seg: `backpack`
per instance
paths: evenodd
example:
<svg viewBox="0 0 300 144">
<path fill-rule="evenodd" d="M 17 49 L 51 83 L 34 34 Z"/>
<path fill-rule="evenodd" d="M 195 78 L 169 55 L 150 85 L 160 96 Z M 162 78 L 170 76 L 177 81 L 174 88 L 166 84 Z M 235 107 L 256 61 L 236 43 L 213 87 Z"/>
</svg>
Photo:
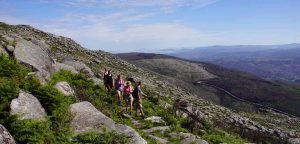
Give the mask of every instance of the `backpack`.
<svg viewBox="0 0 300 144">
<path fill-rule="evenodd" d="M 129 94 L 133 93 L 132 92 L 132 86 L 126 86 L 124 89 L 124 93 Z"/>
</svg>

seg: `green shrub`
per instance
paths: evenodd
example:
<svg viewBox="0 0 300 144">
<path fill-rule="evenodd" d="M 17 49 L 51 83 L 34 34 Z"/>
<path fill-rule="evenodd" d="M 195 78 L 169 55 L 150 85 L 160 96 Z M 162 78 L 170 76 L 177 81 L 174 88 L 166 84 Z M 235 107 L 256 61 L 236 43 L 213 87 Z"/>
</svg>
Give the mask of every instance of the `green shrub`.
<svg viewBox="0 0 300 144">
<path fill-rule="evenodd" d="M 20 83 L 22 79 L 26 76 L 29 71 L 29 70 L 20 64 L 14 59 L 10 58 L 9 57 L 2 54 L 1 56 L 0 54 L 0 77 L 4 77 L 11 78 L 17 82 Z"/>
<path fill-rule="evenodd" d="M 1 112 L 9 106 L 10 101 L 18 96 L 19 85 L 21 84 L 28 71 L 25 67 L 20 64 L 15 60 L 8 57 L 4 55 L 0 55 L 0 101 L 0 112 Z"/>
<path fill-rule="evenodd" d="M 18 95 L 18 84 L 16 82 L 9 78 L 2 77 L 1 79 L 0 77 L 0 112 L 4 111 L 4 110 L 8 109 L 10 103 L 12 99 L 16 98 Z"/>
<path fill-rule="evenodd" d="M 56 143 L 55 140 L 55 138 L 50 128 L 50 124 L 46 121 L 25 120 L 19 120 L 15 117 L 14 116 L 10 116 L 6 121 L 6 126 L 9 130 L 10 132 L 18 143 L 35 144 L 44 144 L 42 143 L 48 144 L 52 144 Z"/>
<path fill-rule="evenodd" d="M 46 85 L 45 86 L 41 86 L 33 90 L 32 93 L 33 94 L 37 97 L 45 109 L 48 115 L 50 115 L 51 125 L 51 129 L 53 132 L 58 141 L 68 141 L 69 137 L 71 136 L 72 132 L 69 126 L 72 118 L 71 112 L 70 114 L 69 109 L 70 104 L 74 103 L 75 102 L 74 98 L 66 96 L 61 93 L 57 90 L 52 87 L 54 86 Z"/>
<path fill-rule="evenodd" d="M 209 133 L 205 134 L 201 137 L 211 143 L 216 144 L 222 143 L 239 144 L 243 144 L 247 142 L 247 141 L 243 139 L 239 136 L 234 134 L 229 134 L 226 132 L 222 130 L 216 130 L 211 133 Z"/>
<path fill-rule="evenodd" d="M 74 143 L 83 144 L 124 144 L 129 142 L 129 138 L 127 136 L 118 134 L 115 132 L 108 132 L 103 134 L 95 133 L 89 133 L 81 134 L 75 137 L 73 141 Z"/>
</svg>

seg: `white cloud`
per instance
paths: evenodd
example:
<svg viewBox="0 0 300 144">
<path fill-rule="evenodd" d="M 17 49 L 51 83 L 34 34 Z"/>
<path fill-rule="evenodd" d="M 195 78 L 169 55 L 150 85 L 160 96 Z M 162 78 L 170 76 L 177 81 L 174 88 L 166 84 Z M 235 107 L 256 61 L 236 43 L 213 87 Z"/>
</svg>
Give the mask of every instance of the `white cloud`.
<svg viewBox="0 0 300 144">
<path fill-rule="evenodd" d="M 215 37 L 215 35 L 202 32 L 197 29 L 186 26 L 181 24 L 167 23 L 152 24 L 138 25 L 129 26 L 122 29 L 118 27 L 110 26 L 102 23 L 98 23 L 93 25 L 83 27 L 79 29 L 68 29 L 50 28 L 48 31 L 56 32 L 56 34 L 69 36 L 80 42 L 85 46 L 89 48 L 96 49 L 102 49 L 110 51 L 117 51 L 121 52 L 128 51 L 136 51 L 142 49 L 150 49 L 157 50 L 161 48 L 180 47 L 189 45 L 190 46 L 197 46 L 203 40 L 208 39 L 211 37 Z"/>
</svg>

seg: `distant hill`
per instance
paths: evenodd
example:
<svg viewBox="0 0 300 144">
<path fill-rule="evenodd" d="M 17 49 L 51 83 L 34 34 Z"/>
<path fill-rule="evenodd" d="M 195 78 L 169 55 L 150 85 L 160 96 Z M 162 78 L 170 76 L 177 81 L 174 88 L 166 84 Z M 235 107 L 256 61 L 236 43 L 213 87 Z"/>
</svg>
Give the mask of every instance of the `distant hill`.
<svg viewBox="0 0 300 144">
<path fill-rule="evenodd" d="M 225 67 L 243 71 L 251 73 L 266 79 L 275 80 L 285 81 L 300 84 L 300 44 L 288 44 L 284 45 L 279 45 L 261 46 L 257 45 L 233 46 L 222 46 L 202 47 L 191 49 L 186 49 L 182 50 L 174 51 L 169 54 L 170 55 L 182 58 L 187 59 L 198 61 L 204 61 L 216 64 Z"/>
<path fill-rule="evenodd" d="M 119 53 L 121 54 L 116 54 L 123 59 L 130 60 L 134 60 L 147 59 L 151 59 L 166 58 L 174 58 L 176 57 L 161 54 L 145 53 Z"/>
</svg>

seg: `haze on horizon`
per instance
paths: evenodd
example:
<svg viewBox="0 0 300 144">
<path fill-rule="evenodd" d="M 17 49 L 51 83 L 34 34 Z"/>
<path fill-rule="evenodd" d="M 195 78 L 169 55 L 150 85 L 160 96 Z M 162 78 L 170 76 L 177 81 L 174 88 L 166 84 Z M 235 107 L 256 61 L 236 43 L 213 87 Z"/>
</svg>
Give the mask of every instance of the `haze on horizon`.
<svg viewBox="0 0 300 144">
<path fill-rule="evenodd" d="M 300 43 L 300 0 L 204 0 L 191 0 L 189 1 L 181 0 L 76 0 L 0 0 L 0 21 L 10 24 L 26 24 L 54 34 L 70 37 L 82 45 L 87 48 L 96 50 L 100 49 L 110 52 L 128 52 L 132 51 L 145 52 L 153 52 L 171 48 L 194 47 L 216 45 L 265 45 L 295 43 Z"/>
</svg>

